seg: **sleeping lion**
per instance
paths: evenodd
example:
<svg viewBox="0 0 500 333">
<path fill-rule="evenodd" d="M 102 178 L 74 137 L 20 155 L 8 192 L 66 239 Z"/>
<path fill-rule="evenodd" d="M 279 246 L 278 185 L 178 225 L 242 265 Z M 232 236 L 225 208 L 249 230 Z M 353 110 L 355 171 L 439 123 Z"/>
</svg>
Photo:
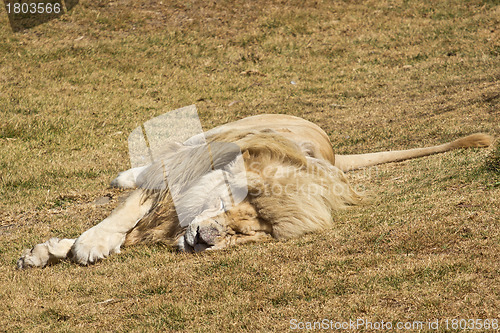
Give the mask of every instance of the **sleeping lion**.
<svg viewBox="0 0 500 333">
<path fill-rule="evenodd" d="M 206 144 L 201 144 L 194 138 L 181 143 L 167 143 L 160 159 L 149 165 L 124 171 L 112 182 L 113 186 L 135 189 L 123 203 L 101 222 L 75 239 L 63 239 L 53 238 L 24 251 L 17 263 L 18 268 L 41 267 L 66 259 L 82 265 L 88 265 L 120 251 L 121 247 L 137 244 L 166 243 L 187 252 L 222 249 L 233 245 L 270 239 L 287 239 L 331 227 L 333 210 L 361 203 L 364 198 L 349 185 L 343 172 L 384 163 L 398 161 L 444 152 L 457 148 L 490 146 L 493 138 L 484 134 L 474 134 L 449 143 L 431 147 L 356 155 L 335 155 L 327 135 L 320 127 L 304 119 L 286 115 L 258 115 L 220 126 L 205 133 Z M 165 186 L 165 181 L 175 179 L 175 186 Z M 166 163 L 172 167 L 165 169 Z"/>
</svg>

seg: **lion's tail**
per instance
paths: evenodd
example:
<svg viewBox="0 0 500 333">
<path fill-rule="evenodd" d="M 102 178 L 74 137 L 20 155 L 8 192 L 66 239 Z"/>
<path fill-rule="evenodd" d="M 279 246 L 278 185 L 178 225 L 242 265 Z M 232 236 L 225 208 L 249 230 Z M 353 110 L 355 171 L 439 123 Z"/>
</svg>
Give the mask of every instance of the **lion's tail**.
<svg viewBox="0 0 500 333">
<path fill-rule="evenodd" d="M 487 147 L 491 145 L 494 137 L 481 133 L 470 135 L 445 144 L 429 147 L 395 151 L 390 151 L 353 155 L 335 155 L 335 166 L 344 171 L 348 171 L 385 163 L 401 161 L 424 156 L 441 153 L 460 148 L 477 147 Z"/>
</svg>

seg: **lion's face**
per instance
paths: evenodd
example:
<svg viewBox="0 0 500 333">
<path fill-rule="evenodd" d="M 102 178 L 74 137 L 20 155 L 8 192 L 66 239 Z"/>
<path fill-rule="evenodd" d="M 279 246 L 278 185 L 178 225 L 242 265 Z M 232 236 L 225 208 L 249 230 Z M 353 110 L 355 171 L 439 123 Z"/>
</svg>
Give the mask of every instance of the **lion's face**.
<svg viewBox="0 0 500 333">
<path fill-rule="evenodd" d="M 254 206 L 247 199 L 226 211 L 222 201 L 218 211 L 214 210 L 205 211 L 194 219 L 187 227 L 179 239 L 178 244 L 180 250 L 188 252 L 198 252 L 206 250 L 212 250 L 221 249 L 231 245 L 271 238 L 272 230 L 272 225 L 260 218 Z"/>
<path fill-rule="evenodd" d="M 180 249 L 187 252 L 198 252 L 210 249 L 217 249 L 225 247 L 226 237 L 229 233 L 229 229 L 227 225 L 227 217 L 225 213 L 222 213 L 216 217 L 204 218 L 196 218 L 186 229 L 183 237 L 180 239 L 179 244 Z"/>
</svg>

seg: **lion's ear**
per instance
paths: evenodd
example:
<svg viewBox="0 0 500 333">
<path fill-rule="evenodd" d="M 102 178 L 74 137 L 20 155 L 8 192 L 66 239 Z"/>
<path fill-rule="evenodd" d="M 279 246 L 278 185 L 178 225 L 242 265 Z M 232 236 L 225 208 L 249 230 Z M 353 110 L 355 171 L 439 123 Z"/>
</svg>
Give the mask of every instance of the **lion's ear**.
<svg viewBox="0 0 500 333">
<path fill-rule="evenodd" d="M 250 155 L 248 151 L 245 151 L 242 155 L 243 158 L 245 159 L 249 159 L 250 157 Z"/>
</svg>

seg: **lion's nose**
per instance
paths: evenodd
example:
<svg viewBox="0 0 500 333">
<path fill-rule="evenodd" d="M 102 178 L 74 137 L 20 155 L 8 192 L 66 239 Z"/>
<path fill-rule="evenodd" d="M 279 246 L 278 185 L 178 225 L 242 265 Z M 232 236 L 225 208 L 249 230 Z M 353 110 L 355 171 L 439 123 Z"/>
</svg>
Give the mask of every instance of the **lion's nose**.
<svg viewBox="0 0 500 333">
<path fill-rule="evenodd" d="M 220 236 L 220 232 L 215 225 L 212 224 L 205 227 L 198 227 L 197 235 L 199 240 L 199 243 L 204 243 L 208 245 L 215 245 L 216 238 Z"/>
<path fill-rule="evenodd" d="M 187 244 L 188 244 L 197 252 L 205 250 L 210 247 L 216 245 L 218 240 L 225 235 L 225 231 L 223 226 L 214 219 L 208 219 L 200 221 L 195 220 L 188 226 L 184 237 Z"/>
</svg>

